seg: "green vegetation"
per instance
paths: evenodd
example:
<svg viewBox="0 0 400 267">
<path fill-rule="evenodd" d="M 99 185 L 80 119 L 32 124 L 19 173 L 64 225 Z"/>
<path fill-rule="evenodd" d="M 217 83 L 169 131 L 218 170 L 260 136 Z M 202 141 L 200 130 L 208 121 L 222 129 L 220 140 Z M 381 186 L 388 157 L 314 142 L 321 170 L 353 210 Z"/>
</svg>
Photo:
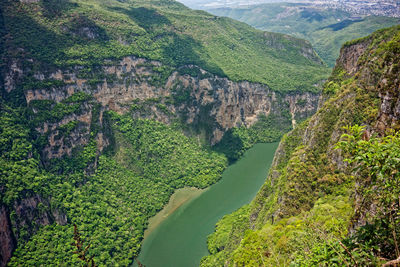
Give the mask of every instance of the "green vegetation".
<svg viewBox="0 0 400 267">
<path fill-rule="evenodd" d="M 314 85 L 328 76 L 328 69 L 322 66 L 312 50 L 308 58 L 303 55 L 304 49 L 312 49 L 310 45 L 302 40 L 277 34 L 266 34 L 247 25 L 230 19 L 217 17 L 202 11 L 193 11 L 174 1 L 137 0 L 121 1 L 86 1 L 78 0 L 31 3 L 22 3 L 8 0 L 2 2 L 5 29 L 8 34 L 4 37 L 8 53 L 4 55 L 9 59 L 33 59 L 33 61 L 22 60 L 23 66 L 31 71 L 27 73 L 32 75 L 38 70 L 49 72 L 59 68 L 80 70 L 81 75 L 92 76 L 93 81 L 99 81 L 99 65 L 109 64 L 126 56 L 142 57 L 162 62 L 166 67 L 158 70 L 162 79 L 166 79 L 173 69 L 190 64 L 196 65 L 215 74 L 227 77 L 234 81 L 245 80 L 267 84 L 275 91 L 318 91 Z M 51 81 L 40 81 L 40 86 L 61 86 Z M 31 82 L 24 89 L 38 86 L 37 82 Z M 276 47 L 269 45 L 272 41 L 276 43 Z M 77 65 L 86 67 L 77 69 Z"/>
<path fill-rule="evenodd" d="M 399 258 L 400 231 L 399 224 L 399 175 L 400 137 L 398 132 L 390 130 L 381 136 L 374 135 L 370 136 L 370 131 L 379 132 L 377 120 L 385 120 L 385 116 L 379 117 L 380 95 L 390 94 L 393 98 L 394 104 L 398 99 L 397 86 L 400 32 L 400 26 L 377 32 L 366 38 L 345 45 L 364 43 L 366 48 L 358 61 L 359 72 L 351 77 L 341 65 L 337 65 L 324 90 L 326 101 L 322 107 L 313 117 L 297 126 L 294 130 L 283 137 L 275 159 L 266 182 L 250 205 L 226 217 L 217 224 L 216 232 L 209 237 L 208 245 L 211 255 L 202 259 L 202 266 L 226 265 L 231 266 L 323 266 L 327 265 L 374 266 Z M 392 127 L 398 131 L 399 123 L 392 121 Z M 387 80 L 386 86 L 377 86 L 381 80 Z M 365 127 L 355 126 L 351 127 L 347 125 L 365 125 Z"/>
<path fill-rule="evenodd" d="M 356 229 L 355 233 L 341 240 L 329 239 L 323 240 L 304 255 L 298 255 L 294 262 L 301 266 L 316 266 L 330 264 L 335 261 L 339 264 L 346 264 L 362 266 L 375 266 L 400 257 L 399 251 L 400 233 L 400 217 L 398 213 L 400 208 L 398 200 L 400 185 L 400 178 L 398 170 L 400 169 L 400 133 L 391 131 L 385 137 L 366 137 L 365 127 L 356 125 L 351 127 L 346 127 L 347 134 L 343 134 L 337 148 L 342 149 L 347 156 L 346 160 L 358 174 L 356 178 L 356 194 L 359 199 L 353 218 L 353 222 L 361 216 L 365 218 L 366 224 Z M 369 207 L 376 204 L 374 211 Z"/>
<path fill-rule="evenodd" d="M 225 133 L 222 139 L 215 147 L 216 150 L 223 153 L 232 161 L 239 159 L 245 151 L 257 143 L 266 143 L 277 142 L 284 134 L 292 129 L 291 116 L 288 109 L 282 112 L 281 116 L 277 116 L 272 114 L 267 117 L 263 115 L 258 116 L 258 120 L 255 124 L 248 128 L 244 126 L 232 128 Z"/>
<path fill-rule="evenodd" d="M 116 142 L 115 152 L 102 155 L 98 158 L 97 167 L 93 175 L 85 175 L 83 170 L 96 159 L 96 142 L 93 140 L 72 158 L 63 160 L 63 174 L 52 173 L 43 169 L 35 158 L 29 158 L 30 153 L 36 154 L 27 129 L 28 122 L 19 121 L 18 111 L 2 105 L 1 141 L 2 145 L 1 170 L 1 184 L 6 186 L 2 189 L 1 202 L 7 204 L 33 194 L 39 194 L 44 197 L 51 197 L 50 209 L 65 212 L 69 221 L 79 225 L 83 239 L 92 245 L 86 256 L 93 257 L 97 265 L 128 265 L 138 253 L 148 219 L 161 209 L 175 189 L 185 186 L 206 187 L 218 180 L 226 165 L 226 159 L 221 155 L 205 150 L 192 139 L 183 135 L 180 130 L 151 120 L 133 120 L 128 115 L 122 116 L 113 113 L 109 114 L 112 123 Z M 72 254 L 74 248 L 70 245 L 73 235 L 73 227 L 69 224 L 64 226 L 54 225 L 43 227 L 33 236 L 29 236 L 27 230 L 20 229 L 20 245 L 9 264 L 14 267 L 23 264 L 45 265 L 58 264 L 76 265 L 79 259 Z"/>
<path fill-rule="evenodd" d="M 367 35 L 379 29 L 399 24 L 399 19 L 385 17 L 353 15 L 347 12 L 341 10 L 316 8 L 306 4 L 284 3 L 275 3 L 253 6 L 246 8 L 221 8 L 207 10 L 215 15 L 230 17 L 246 23 L 262 30 L 287 34 L 310 41 L 321 58 L 331 67 L 333 67 L 338 56 L 340 48 L 346 41 Z"/>
<path fill-rule="evenodd" d="M 164 206 L 175 189 L 190 186 L 204 188 L 218 181 L 229 160 L 235 160 L 254 143 L 275 141 L 291 128 L 291 115 L 284 105 L 277 116 L 261 117 L 253 126 L 231 129 L 214 151 L 201 145 L 198 139 L 184 135 L 183 131 L 192 132 L 179 124 L 166 125 L 149 119 L 132 119 L 153 107 L 169 116 L 171 105 L 190 101 L 189 91 L 174 91 L 171 97 L 133 101 L 125 116 L 104 110 L 89 92 L 104 79 L 111 83 L 117 78 L 103 73 L 102 65 L 111 65 L 126 56 L 135 56 L 160 61 L 164 65 L 154 68 L 153 85 L 161 86 L 172 71 L 204 78 L 200 68 L 235 81 L 247 80 L 266 84 L 276 91 L 318 91 L 317 84 L 326 77 L 327 71 L 306 41 L 279 34 L 265 33 L 230 19 L 216 17 L 200 11 L 192 11 L 173 1 L 115 1 L 74 0 L 68 1 L 40 1 L 34 4 L 7 0 L 0 3 L 3 12 L 0 17 L 2 54 L 1 73 L 2 87 L 11 65 L 15 64 L 25 74 L 11 73 L 17 86 L 10 94 L 1 87 L 0 115 L 0 203 L 13 207 L 26 198 L 39 196 L 44 200 L 34 208 L 34 218 L 27 223 L 21 222 L 21 215 L 10 207 L 10 217 L 19 245 L 8 265 L 79 265 L 79 255 L 72 255 L 76 249 L 71 244 L 74 233 L 72 223 L 78 226 L 84 243 L 92 246 L 83 255 L 102 266 L 129 265 L 138 254 L 148 220 Z M 395 258 L 391 252 L 396 246 L 398 215 L 394 213 L 393 199 L 398 193 L 397 182 L 398 135 L 390 135 L 385 139 L 372 138 L 366 143 L 358 142 L 347 150 L 354 158 L 348 157 L 348 162 L 375 172 L 369 185 L 380 189 L 356 192 L 378 202 L 380 215 L 350 236 L 346 230 L 359 213 L 353 211 L 354 195 L 351 189 L 361 181 L 336 160 L 334 147 L 345 125 L 373 125 L 379 112 L 379 90 L 364 90 L 369 86 L 349 75 L 338 65 L 323 91 L 327 99 L 324 107 L 310 121 L 305 121 L 284 137 L 269 179 L 251 204 L 224 218 L 208 241 L 211 254 L 202 263 L 210 266 L 228 261 L 242 265 L 279 264 L 322 264 L 329 261 L 342 264 L 342 256 L 348 263 L 369 254 L 367 263 L 373 263 L 377 256 Z M 359 62 L 374 74 L 372 81 L 388 81 L 383 89 L 394 95 L 398 86 L 394 81 L 398 76 L 399 28 L 378 32 L 371 40 L 363 39 L 355 42 L 368 41 L 369 48 Z M 47 75 L 59 69 L 88 80 L 89 87 L 60 101 L 46 100 L 33 100 L 27 103 L 24 94 L 33 89 L 47 91 L 62 90 L 64 83 Z M 84 145 L 77 145 L 69 155 L 49 160 L 43 154 L 51 134 L 39 134 L 45 123 L 59 133 L 53 139 L 68 141 L 73 134 L 85 139 Z M 64 213 L 68 219 L 67 225 L 52 224 L 43 227 L 35 219 Z M 100 154 L 99 135 L 104 134 L 110 145 Z M 91 120 L 79 123 L 73 118 L 90 112 Z M 331 30 L 345 29 L 352 25 L 335 25 Z M 372 154 L 367 159 L 359 155 L 367 150 Z M 393 182 L 382 179 L 383 175 L 392 175 Z M 390 161 L 381 163 L 382 155 L 389 156 Z M 200 115 L 208 114 L 209 109 L 205 106 Z M 384 59 L 371 61 L 368 56 Z M 360 255 L 346 255 L 347 250 Z M 305 102 L 300 100 L 296 105 L 303 106 Z M 376 193 L 386 196 L 381 200 Z"/>
<path fill-rule="evenodd" d="M 93 0 L 19 1 L 5 0 L 0 3 L 0 76 L 1 82 L 0 121 L 0 203 L 8 207 L 18 245 L 9 266 L 32 265 L 80 265 L 79 257 L 92 258 L 100 266 L 129 265 L 138 252 L 148 220 L 164 206 L 175 189 L 189 186 L 204 188 L 216 182 L 229 161 L 220 151 L 235 159 L 254 143 L 274 141 L 291 128 L 289 112 L 283 111 L 280 117 L 260 117 L 258 122 L 248 129 L 242 128 L 234 129 L 232 137 L 242 143 L 227 153 L 225 145 L 218 153 L 200 144 L 200 139 L 185 136 L 183 132 L 189 133 L 210 131 L 209 121 L 194 122 L 193 129 L 174 122 L 177 118 L 170 107 L 190 100 L 190 91 L 173 91 L 171 96 L 134 101 L 125 106 L 131 109 L 124 116 L 108 111 L 91 95 L 99 83 L 140 82 L 145 78 L 148 84 L 162 88 L 173 70 L 202 79 L 212 77 L 211 73 L 237 81 L 244 80 L 266 84 L 274 91 L 285 92 L 319 91 L 318 84 L 327 77 L 328 71 L 307 42 L 281 34 L 266 33 L 230 19 L 217 17 L 201 11 L 193 11 L 174 1 L 168 0 L 117 0 L 97 1 Z M 147 67 L 152 77 L 125 77 L 105 73 L 104 66 L 114 65 L 127 55 L 159 61 L 161 65 L 144 63 L 135 67 Z M 147 115 L 152 106 L 172 119 L 169 126 L 150 120 L 132 118 Z M 74 255 L 75 248 L 71 244 L 74 233 L 72 224 L 76 224 L 85 243 L 92 246 L 85 252 Z M 15 207 L 28 198 L 40 198 L 38 206 L 33 205 L 31 217 L 18 213 Z M 66 226 L 52 223 L 64 215 L 67 219 Z M 31 93 L 40 91 L 43 97 L 36 97 L 27 103 Z M 43 226 L 38 218 L 49 218 L 50 225 Z M 208 118 L 209 106 L 201 110 L 201 116 Z M 63 75 L 63 81 L 51 74 L 60 70 Z M 81 87 L 74 79 L 86 80 Z M 201 69 L 209 71 L 204 74 Z"/>
<path fill-rule="evenodd" d="M 125 159 L 130 161 L 127 165 L 138 170 L 143 176 L 150 177 L 155 181 L 161 181 L 165 182 L 173 188 L 180 188 L 184 186 L 192 186 L 200 188 L 204 188 L 216 182 L 226 165 L 225 158 L 213 152 L 204 150 L 192 139 L 185 136 L 181 133 L 179 128 L 175 129 L 158 122 L 150 120 L 133 120 L 125 116 L 121 118 L 113 112 L 113 120 L 118 130 L 132 146 L 130 151 L 125 151 L 129 154 L 124 154 L 121 150 L 125 150 L 126 144 L 120 146 L 120 153 L 116 153 L 122 163 Z"/>
<path fill-rule="evenodd" d="M 15 109 L 11 108 L 1 101 L 0 104 L 0 118 L 1 122 L 0 127 L 0 174 L 0 184 L 5 187 L 1 189 L 0 202 L 10 205 L 16 200 L 24 196 L 29 196 L 29 192 L 36 192 L 46 196 L 44 185 L 48 183 L 51 178 L 47 175 L 43 174 L 39 169 L 39 155 L 35 150 L 31 140 L 31 133 L 27 124 L 24 109 Z"/>
<path fill-rule="evenodd" d="M 227 253 L 231 251 L 239 244 L 244 232 L 247 228 L 249 217 L 249 212 L 250 210 L 247 204 L 231 214 L 226 215 L 217 223 L 216 227 L 216 231 L 208 237 L 207 243 L 209 251 L 212 256 L 204 257 L 201 261 L 201 266 L 223 266 Z"/>
<path fill-rule="evenodd" d="M 37 126 L 44 122 L 48 122 L 52 123 L 57 122 L 69 115 L 80 115 L 84 109 L 84 104 L 90 102 L 92 105 L 95 102 L 91 101 L 93 97 L 89 95 L 82 92 L 78 92 L 80 93 L 76 93 L 62 101 L 57 103 L 51 100 L 34 100 L 29 103 L 29 107 L 34 111 L 30 115 L 33 119 L 31 122 L 33 126 Z"/>
<path fill-rule="evenodd" d="M 286 218 L 274 224 L 270 223 L 266 223 L 261 229 L 255 231 L 246 229 L 249 222 L 249 214 L 234 214 L 224 217 L 217 226 L 216 232 L 209 237 L 209 249 L 212 249 L 211 244 L 219 245 L 218 250 L 224 249 L 212 256 L 203 258 L 200 266 L 222 266 L 226 259 L 227 251 L 232 253 L 231 262 L 230 267 L 233 263 L 248 266 L 289 266 L 293 260 L 289 253 L 295 251 L 301 252 L 311 250 L 314 244 L 319 244 L 328 239 L 337 239 L 346 235 L 347 232 L 345 227 L 352 213 L 352 208 L 348 203 L 347 197 L 341 196 L 335 196 L 337 197 L 323 198 L 316 202 L 313 208 L 307 212 L 303 212 L 297 216 Z M 232 252 L 232 244 L 239 246 Z M 226 236 L 229 236 L 231 242 L 227 242 Z M 238 227 L 239 222 L 244 226 Z M 239 238 L 234 236 L 240 233 Z M 223 231 L 227 229 L 225 236 Z M 214 254 L 215 252 L 211 250 L 209 251 Z M 336 261 L 332 260 L 331 264 Z"/>
</svg>

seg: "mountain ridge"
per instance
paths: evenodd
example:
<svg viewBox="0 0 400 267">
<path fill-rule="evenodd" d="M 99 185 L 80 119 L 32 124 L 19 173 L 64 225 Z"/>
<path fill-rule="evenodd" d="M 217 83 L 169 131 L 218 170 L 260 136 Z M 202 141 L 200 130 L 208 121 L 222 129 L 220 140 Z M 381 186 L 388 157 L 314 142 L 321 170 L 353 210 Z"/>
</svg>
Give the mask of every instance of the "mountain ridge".
<svg viewBox="0 0 400 267">
<path fill-rule="evenodd" d="M 329 67 L 334 67 L 335 61 L 339 54 L 340 47 L 348 40 L 358 38 L 370 34 L 379 29 L 399 24 L 399 19 L 395 18 L 376 16 L 370 16 L 360 15 L 351 11 L 346 11 L 339 8 L 319 6 L 308 3 L 271 3 L 269 4 L 263 4 L 247 7 L 227 8 L 205 9 L 212 13 L 221 16 L 227 16 L 249 24 L 259 29 L 264 30 L 283 33 L 306 39 L 311 42 L 319 55 Z"/>
</svg>

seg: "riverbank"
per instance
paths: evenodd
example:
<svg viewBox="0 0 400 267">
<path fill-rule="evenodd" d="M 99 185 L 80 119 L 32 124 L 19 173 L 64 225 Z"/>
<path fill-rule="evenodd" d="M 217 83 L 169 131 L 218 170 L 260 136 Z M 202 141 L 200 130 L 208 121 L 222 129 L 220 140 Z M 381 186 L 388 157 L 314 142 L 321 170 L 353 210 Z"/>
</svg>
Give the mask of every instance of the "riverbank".
<svg viewBox="0 0 400 267">
<path fill-rule="evenodd" d="M 153 217 L 151 228 L 143 242 L 138 260 L 147 267 L 193 267 L 198 266 L 201 258 L 207 255 L 207 236 L 212 233 L 218 220 L 223 216 L 232 212 L 251 201 L 264 183 L 278 143 L 258 144 L 246 152 L 240 159 L 225 170 L 220 181 L 210 187 L 205 191 L 185 202 L 186 198 L 192 196 L 193 191 L 186 189 L 174 197 L 168 209 L 164 211 L 164 215 L 159 214 Z"/>
<path fill-rule="evenodd" d="M 159 225 L 178 209 L 178 208 L 196 198 L 208 189 L 200 189 L 192 187 L 186 187 L 176 190 L 170 198 L 168 204 L 164 206 L 164 208 L 153 217 L 149 219 L 149 224 L 144 234 L 144 239 L 150 235 L 153 231 Z"/>
</svg>

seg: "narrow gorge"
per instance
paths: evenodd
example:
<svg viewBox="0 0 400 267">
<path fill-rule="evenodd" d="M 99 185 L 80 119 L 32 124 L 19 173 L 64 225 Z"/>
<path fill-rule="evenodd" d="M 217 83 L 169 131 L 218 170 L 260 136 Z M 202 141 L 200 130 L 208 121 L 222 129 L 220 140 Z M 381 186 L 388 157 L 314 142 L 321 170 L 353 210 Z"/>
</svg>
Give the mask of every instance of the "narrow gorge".
<svg viewBox="0 0 400 267">
<path fill-rule="evenodd" d="M 224 169 L 254 144 L 260 142 L 276 142 L 284 134 L 316 112 L 320 98 L 320 88 L 329 71 L 308 42 L 289 36 L 258 31 L 242 23 L 189 9 L 174 1 L 45 1 L 8 1 L 1 2 L 1 121 L 1 222 L 0 235 L 2 265 L 61 264 L 76 265 L 79 259 L 73 256 L 74 247 L 70 246 L 74 223 L 83 234 L 83 239 L 93 247 L 89 252 L 100 265 L 126 265 L 138 255 L 148 220 L 161 210 L 175 190 L 185 187 L 206 188 L 219 180 Z"/>
<path fill-rule="evenodd" d="M 345 244 L 357 251 L 357 247 L 346 239 L 350 233 L 360 232 L 374 203 L 364 204 L 362 192 L 352 191 L 355 185 L 364 183 L 357 180 L 344 159 L 350 156 L 335 149 L 346 126 L 356 131 L 361 124 L 365 135 L 374 140 L 389 130 L 397 131 L 400 111 L 398 96 L 399 27 L 379 31 L 368 37 L 345 44 L 331 76 L 331 71 L 314 50 L 310 42 L 284 34 L 265 32 L 229 18 L 216 16 L 200 10 L 192 10 L 173 0 L 59 0 L 3 0 L 0 7 L 0 266 L 93 265 L 92 259 L 98 266 L 128 266 L 139 257 L 149 220 L 162 210 L 177 190 L 195 188 L 204 190 L 192 203 L 221 187 L 225 188 L 198 208 L 197 219 L 211 206 L 217 210 L 204 224 L 206 229 L 197 240 L 201 241 L 201 266 L 248 266 L 296 264 L 310 266 L 323 257 L 328 263 L 334 256 L 317 254 L 322 246 Z M 395 247 L 388 238 L 382 253 L 360 249 L 376 261 L 379 257 L 394 258 L 386 249 Z M 230 212 L 217 225 L 214 233 L 209 236 L 206 249 L 205 236 L 221 216 Z M 271 160 L 272 165 L 265 183 L 256 194 L 264 180 Z M 321 229 L 322 235 L 316 236 L 307 230 Z M 368 211 L 360 215 L 354 209 L 359 206 Z M 304 245 L 296 244 L 297 239 L 310 241 Z M 273 151 L 280 140 L 274 161 Z M 394 222 L 398 216 L 390 213 Z M 380 228 L 376 232 L 386 232 Z"/>
</svg>

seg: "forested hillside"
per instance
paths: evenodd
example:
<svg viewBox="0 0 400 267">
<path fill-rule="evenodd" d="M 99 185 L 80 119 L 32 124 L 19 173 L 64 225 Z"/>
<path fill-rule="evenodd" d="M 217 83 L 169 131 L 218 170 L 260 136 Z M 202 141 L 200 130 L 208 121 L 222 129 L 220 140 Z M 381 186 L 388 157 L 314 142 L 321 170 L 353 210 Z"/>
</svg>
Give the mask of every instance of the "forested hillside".
<svg viewBox="0 0 400 267">
<path fill-rule="evenodd" d="M 73 224 L 77 225 L 85 246 L 91 244 L 85 256 L 93 258 L 97 265 L 129 265 L 138 254 L 148 219 L 164 206 L 175 189 L 189 186 L 204 188 L 219 180 L 229 160 L 235 160 L 255 142 L 275 140 L 316 111 L 322 80 L 326 78 L 328 71 L 308 42 L 281 34 L 266 33 L 231 19 L 217 17 L 202 11 L 193 11 L 172 0 L 148 1 L 21 0 L 0 2 L 0 43 L 1 47 L 0 84 L 1 97 L 0 102 L 0 265 L 78 265 L 79 260 L 71 243 L 74 236 Z"/>
<path fill-rule="evenodd" d="M 315 90 L 314 85 L 327 75 L 326 69 L 320 67 L 321 63 L 309 44 L 303 40 L 277 34 L 271 36 L 234 20 L 214 16 L 205 12 L 190 10 L 183 5 L 171 0 L 155 1 L 134 0 L 130 1 L 58 1 L 3 1 L 3 13 L 6 32 L 5 43 L 9 54 L 18 56 L 23 55 L 34 60 L 31 67 L 40 68 L 43 64 L 57 68 L 84 67 L 80 76 L 100 79 L 104 77 L 92 77 L 91 69 L 103 64 L 105 60 L 113 60 L 132 55 L 159 61 L 168 66 L 158 70 L 160 79 L 167 78 L 173 68 L 191 64 L 196 65 L 211 72 L 235 81 L 245 80 L 267 84 L 276 91 Z M 277 43 L 278 49 L 270 44 L 271 40 Z M 272 75 L 279 70 L 280 75 Z M 27 86 L 34 86 L 28 82 Z"/>
<path fill-rule="evenodd" d="M 355 15 L 345 11 L 337 9 L 332 9 L 321 7 L 316 7 L 309 4 L 293 3 L 272 3 L 240 8 L 220 8 L 206 10 L 212 13 L 221 16 L 226 16 L 246 23 L 262 30 L 287 34 L 310 41 L 320 56 L 328 66 L 333 67 L 339 54 L 340 47 L 347 41 L 365 36 L 379 29 L 399 24 L 399 19 L 386 17 Z"/>
<path fill-rule="evenodd" d="M 215 233 L 209 236 L 208 245 L 211 255 L 203 258 L 201 266 L 327 266 L 335 265 L 366 266 L 378 266 L 385 263 L 393 267 L 399 258 L 400 231 L 399 202 L 400 137 L 398 131 L 400 127 L 399 63 L 400 57 L 400 26 L 378 31 L 367 37 L 346 43 L 343 47 L 334 70 L 324 88 L 324 103 L 317 113 L 284 136 L 276 153 L 273 165 L 266 182 L 252 203 L 225 217 L 217 224 Z"/>
</svg>

